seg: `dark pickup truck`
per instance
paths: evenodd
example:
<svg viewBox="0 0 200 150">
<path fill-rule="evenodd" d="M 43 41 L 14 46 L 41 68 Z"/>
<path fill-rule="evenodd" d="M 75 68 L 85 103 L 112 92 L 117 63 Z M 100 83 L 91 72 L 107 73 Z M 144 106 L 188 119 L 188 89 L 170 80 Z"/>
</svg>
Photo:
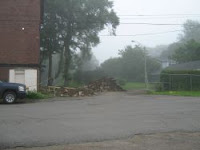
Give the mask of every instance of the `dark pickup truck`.
<svg viewBox="0 0 200 150">
<path fill-rule="evenodd" d="M 3 99 L 3 102 L 9 104 L 15 103 L 18 98 L 21 99 L 25 98 L 26 96 L 26 86 L 22 84 L 14 83 L 8 83 L 0 81 L 0 99 Z"/>
</svg>

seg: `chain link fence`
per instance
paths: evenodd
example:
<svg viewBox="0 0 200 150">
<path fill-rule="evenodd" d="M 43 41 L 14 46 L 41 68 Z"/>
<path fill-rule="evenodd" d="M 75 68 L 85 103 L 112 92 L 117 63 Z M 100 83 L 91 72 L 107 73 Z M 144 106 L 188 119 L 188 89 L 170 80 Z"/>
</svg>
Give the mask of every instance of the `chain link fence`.
<svg viewBox="0 0 200 150">
<path fill-rule="evenodd" d="M 190 74 L 158 74 L 156 75 L 151 75 L 149 78 L 149 84 L 155 86 L 150 86 L 151 88 L 152 89 L 160 91 L 196 91 L 200 90 L 200 75 Z"/>
</svg>

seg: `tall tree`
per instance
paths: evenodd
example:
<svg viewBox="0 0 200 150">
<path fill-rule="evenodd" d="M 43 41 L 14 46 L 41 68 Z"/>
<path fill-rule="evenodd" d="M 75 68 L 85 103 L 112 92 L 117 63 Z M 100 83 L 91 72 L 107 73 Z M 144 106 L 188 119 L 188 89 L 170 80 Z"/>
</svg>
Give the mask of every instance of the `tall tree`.
<svg viewBox="0 0 200 150">
<path fill-rule="evenodd" d="M 52 68 L 53 59 L 52 61 L 52 55 L 60 51 L 62 45 L 60 44 L 59 29 L 58 27 L 59 23 L 58 21 L 59 19 L 56 14 L 56 12 L 57 10 L 55 1 L 51 0 L 46 0 L 45 3 L 45 7 L 43 23 L 41 27 L 41 64 L 46 59 L 48 59 L 48 85 L 51 86 L 53 81 Z"/>
<path fill-rule="evenodd" d="M 119 23 L 119 19 L 116 15 L 112 8 L 114 4 L 108 0 L 49 0 L 45 0 L 45 9 L 44 24 L 42 30 L 42 53 L 49 56 L 49 78 L 51 78 L 51 71 L 52 65 L 51 67 L 52 62 L 51 57 L 56 52 L 61 52 L 61 60 L 59 64 L 63 64 L 63 69 L 59 69 L 56 75 L 58 77 L 60 72 L 63 71 L 64 81 L 64 85 L 66 85 L 69 77 L 69 73 L 68 72 L 72 61 L 72 57 L 76 52 L 80 51 L 84 54 L 91 50 L 91 48 L 97 45 L 100 41 L 98 34 L 107 26 L 111 26 L 113 30 L 112 29 L 112 34 L 114 34 L 116 28 Z M 57 45 L 64 46 L 58 49 L 62 51 L 58 51 Z"/>
<path fill-rule="evenodd" d="M 112 8 L 113 6 L 112 2 L 105 0 L 61 0 L 57 1 L 57 5 L 58 4 L 60 9 L 59 9 L 57 13 L 60 17 L 62 21 L 62 25 L 61 23 L 60 26 L 63 30 L 62 29 L 61 35 L 64 41 L 64 45 L 65 49 L 64 54 L 65 59 L 64 60 L 64 85 L 67 85 L 68 77 L 68 73 L 73 53 L 73 52 L 77 51 L 81 51 L 84 53 L 90 50 L 100 42 L 98 34 L 101 31 L 105 28 L 105 26 L 111 25 L 113 29 L 113 35 L 115 32 L 115 30 L 118 24 L 119 24 L 119 20 Z"/>
<path fill-rule="evenodd" d="M 180 63 L 187 62 L 191 61 L 200 60 L 200 43 L 199 43 L 194 40 L 191 40 L 189 41 L 185 44 L 177 49 L 175 51 L 172 57 L 172 60 L 173 58 L 176 62 Z"/>
<path fill-rule="evenodd" d="M 179 63 L 192 61 L 199 60 L 200 60 L 200 23 L 196 21 L 188 20 L 184 25 L 183 33 L 180 37 L 180 39 L 178 47 L 175 50 L 174 48 L 174 52 L 172 55 L 172 59 Z"/>
<path fill-rule="evenodd" d="M 143 48 L 139 46 L 134 47 L 128 46 L 123 50 L 120 50 L 119 53 L 120 57 L 116 58 L 112 58 L 104 62 L 101 66 L 102 70 L 108 75 L 114 77 L 124 79 L 131 81 L 144 81 L 144 76 L 145 56 L 146 54 L 147 66 L 147 70 L 148 74 L 149 74 L 160 69 L 160 65 L 157 60 L 147 55 Z"/>
<path fill-rule="evenodd" d="M 183 31 L 183 35 L 182 33 L 179 38 L 180 38 L 180 42 L 186 43 L 187 41 L 194 40 L 198 42 L 200 42 L 200 23 L 198 21 L 188 20 L 185 24 L 184 22 L 183 29 L 184 27 Z"/>
<path fill-rule="evenodd" d="M 199 56 L 198 43 L 200 43 L 200 23 L 196 21 L 189 20 L 183 24 L 183 32 L 179 37 L 179 38 L 178 42 L 170 44 L 167 50 L 162 52 L 161 57 L 161 58 L 165 58 L 168 57 L 170 61 L 171 60 L 175 61 L 179 63 L 196 60 L 200 60 L 198 57 Z"/>
<path fill-rule="evenodd" d="M 160 55 L 160 59 L 165 60 L 171 60 L 172 58 L 173 53 L 174 55 L 175 50 L 182 46 L 184 44 L 180 42 L 176 42 L 174 43 L 173 43 L 169 45 L 168 46 L 166 50 L 162 51 L 162 53 Z"/>
<path fill-rule="evenodd" d="M 102 70 L 107 74 L 105 75 L 118 78 L 123 78 L 122 71 L 123 66 L 122 68 L 122 62 L 120 57 L 117 58 L 111 58 L 102 63 L 101 66 Z"/>
</svg>

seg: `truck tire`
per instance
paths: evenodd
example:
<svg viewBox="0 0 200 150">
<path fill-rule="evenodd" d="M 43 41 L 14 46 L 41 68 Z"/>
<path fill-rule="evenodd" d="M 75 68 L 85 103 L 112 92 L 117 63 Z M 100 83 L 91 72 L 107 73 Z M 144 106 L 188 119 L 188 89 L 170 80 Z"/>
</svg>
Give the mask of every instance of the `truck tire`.
<svg viewBox="0 0 200 150">
<path fill-rule="evenodd" d="M 4 93 L 3 98 L 3 102 L 7 104 L 11 104 L 15 103 L 15 102 L 17 98 L 16 93 L 12 91 L 6 91 L 8 92 Z"/>
</svg>

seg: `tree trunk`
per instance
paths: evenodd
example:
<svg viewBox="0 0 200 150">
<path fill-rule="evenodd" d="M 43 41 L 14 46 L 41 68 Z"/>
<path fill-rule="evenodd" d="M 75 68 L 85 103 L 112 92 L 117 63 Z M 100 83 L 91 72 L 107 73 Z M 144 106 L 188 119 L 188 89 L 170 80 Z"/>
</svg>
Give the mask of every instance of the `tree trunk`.
<svg viewBox="0 0 200 150">
<path fill-rule="evenodd" d="M 67 86 L 69 79 L 69 73 L 68 73 L 70 65 L 71 60 L 71 56 L 70 45 L 68 44 L 65 45 L 65 50 L 64 54 L 65 56 L 64 71 L 64 86 Z M 68 43 L 70 42 L 65 42 Z"/>
<path fill-rule="evenodd" d="M 42 63 L 43 65 L 44 58 L 44 54 L 40 52 L 40 62 L 39 66 L 40 64 L 39 68 L 40 66 L 39 71 L 40 69 L 39 78 L 39 83 L 42 84 L 42 73 L 43 69 L 42 71 L 43 68 Z"/>
<path fill-rule="evenodd" d="M 67 27 L 67 35 L 64 41 L 65 50 L 64 53 L 65 58 L 64 65 L 64 86 L 67 86 L 69 79 L 69 71 L 68 73 L 69 69 L 71 60 L 71 51 L 70 47 L 71 45 L 73 25 L 70 17 L 69 16 L 69 21 Z"/>
<path fill-rule="evenodd" d="M 63 66 L 64 56 L 65 48 L 61 51 L 60 55 L 60 59 L 57 73 L 56 72 L 55 79 L 57 79 L 58 78 L 63 70 Z"/>
<path fill-rule="evenodd" d="M 48 86 L 52 86 L 53 82 L 52 73 L 52 55 L 51 51 L 49 51 L 48 58 L 49 63 L 48 70 Z"/>
<path fill-rule="evenodd" d="M 64 61 L 64 86 L 67 86 L 69 79 L 69 71 L 71 60 L 71 48 L 70 50 L 72 40 L 73 30 L 73 19 L 72 10 L 73 12 L 72 4 L 72 0 L 70 0 L 68 4 L 69 11 L 67 15 L 68 15 L 67 30 L 66 29 L 67 34 L 65 38 L 64 43 L 65 48 L 64 53 L 65 60 Z"/>
</svg>

